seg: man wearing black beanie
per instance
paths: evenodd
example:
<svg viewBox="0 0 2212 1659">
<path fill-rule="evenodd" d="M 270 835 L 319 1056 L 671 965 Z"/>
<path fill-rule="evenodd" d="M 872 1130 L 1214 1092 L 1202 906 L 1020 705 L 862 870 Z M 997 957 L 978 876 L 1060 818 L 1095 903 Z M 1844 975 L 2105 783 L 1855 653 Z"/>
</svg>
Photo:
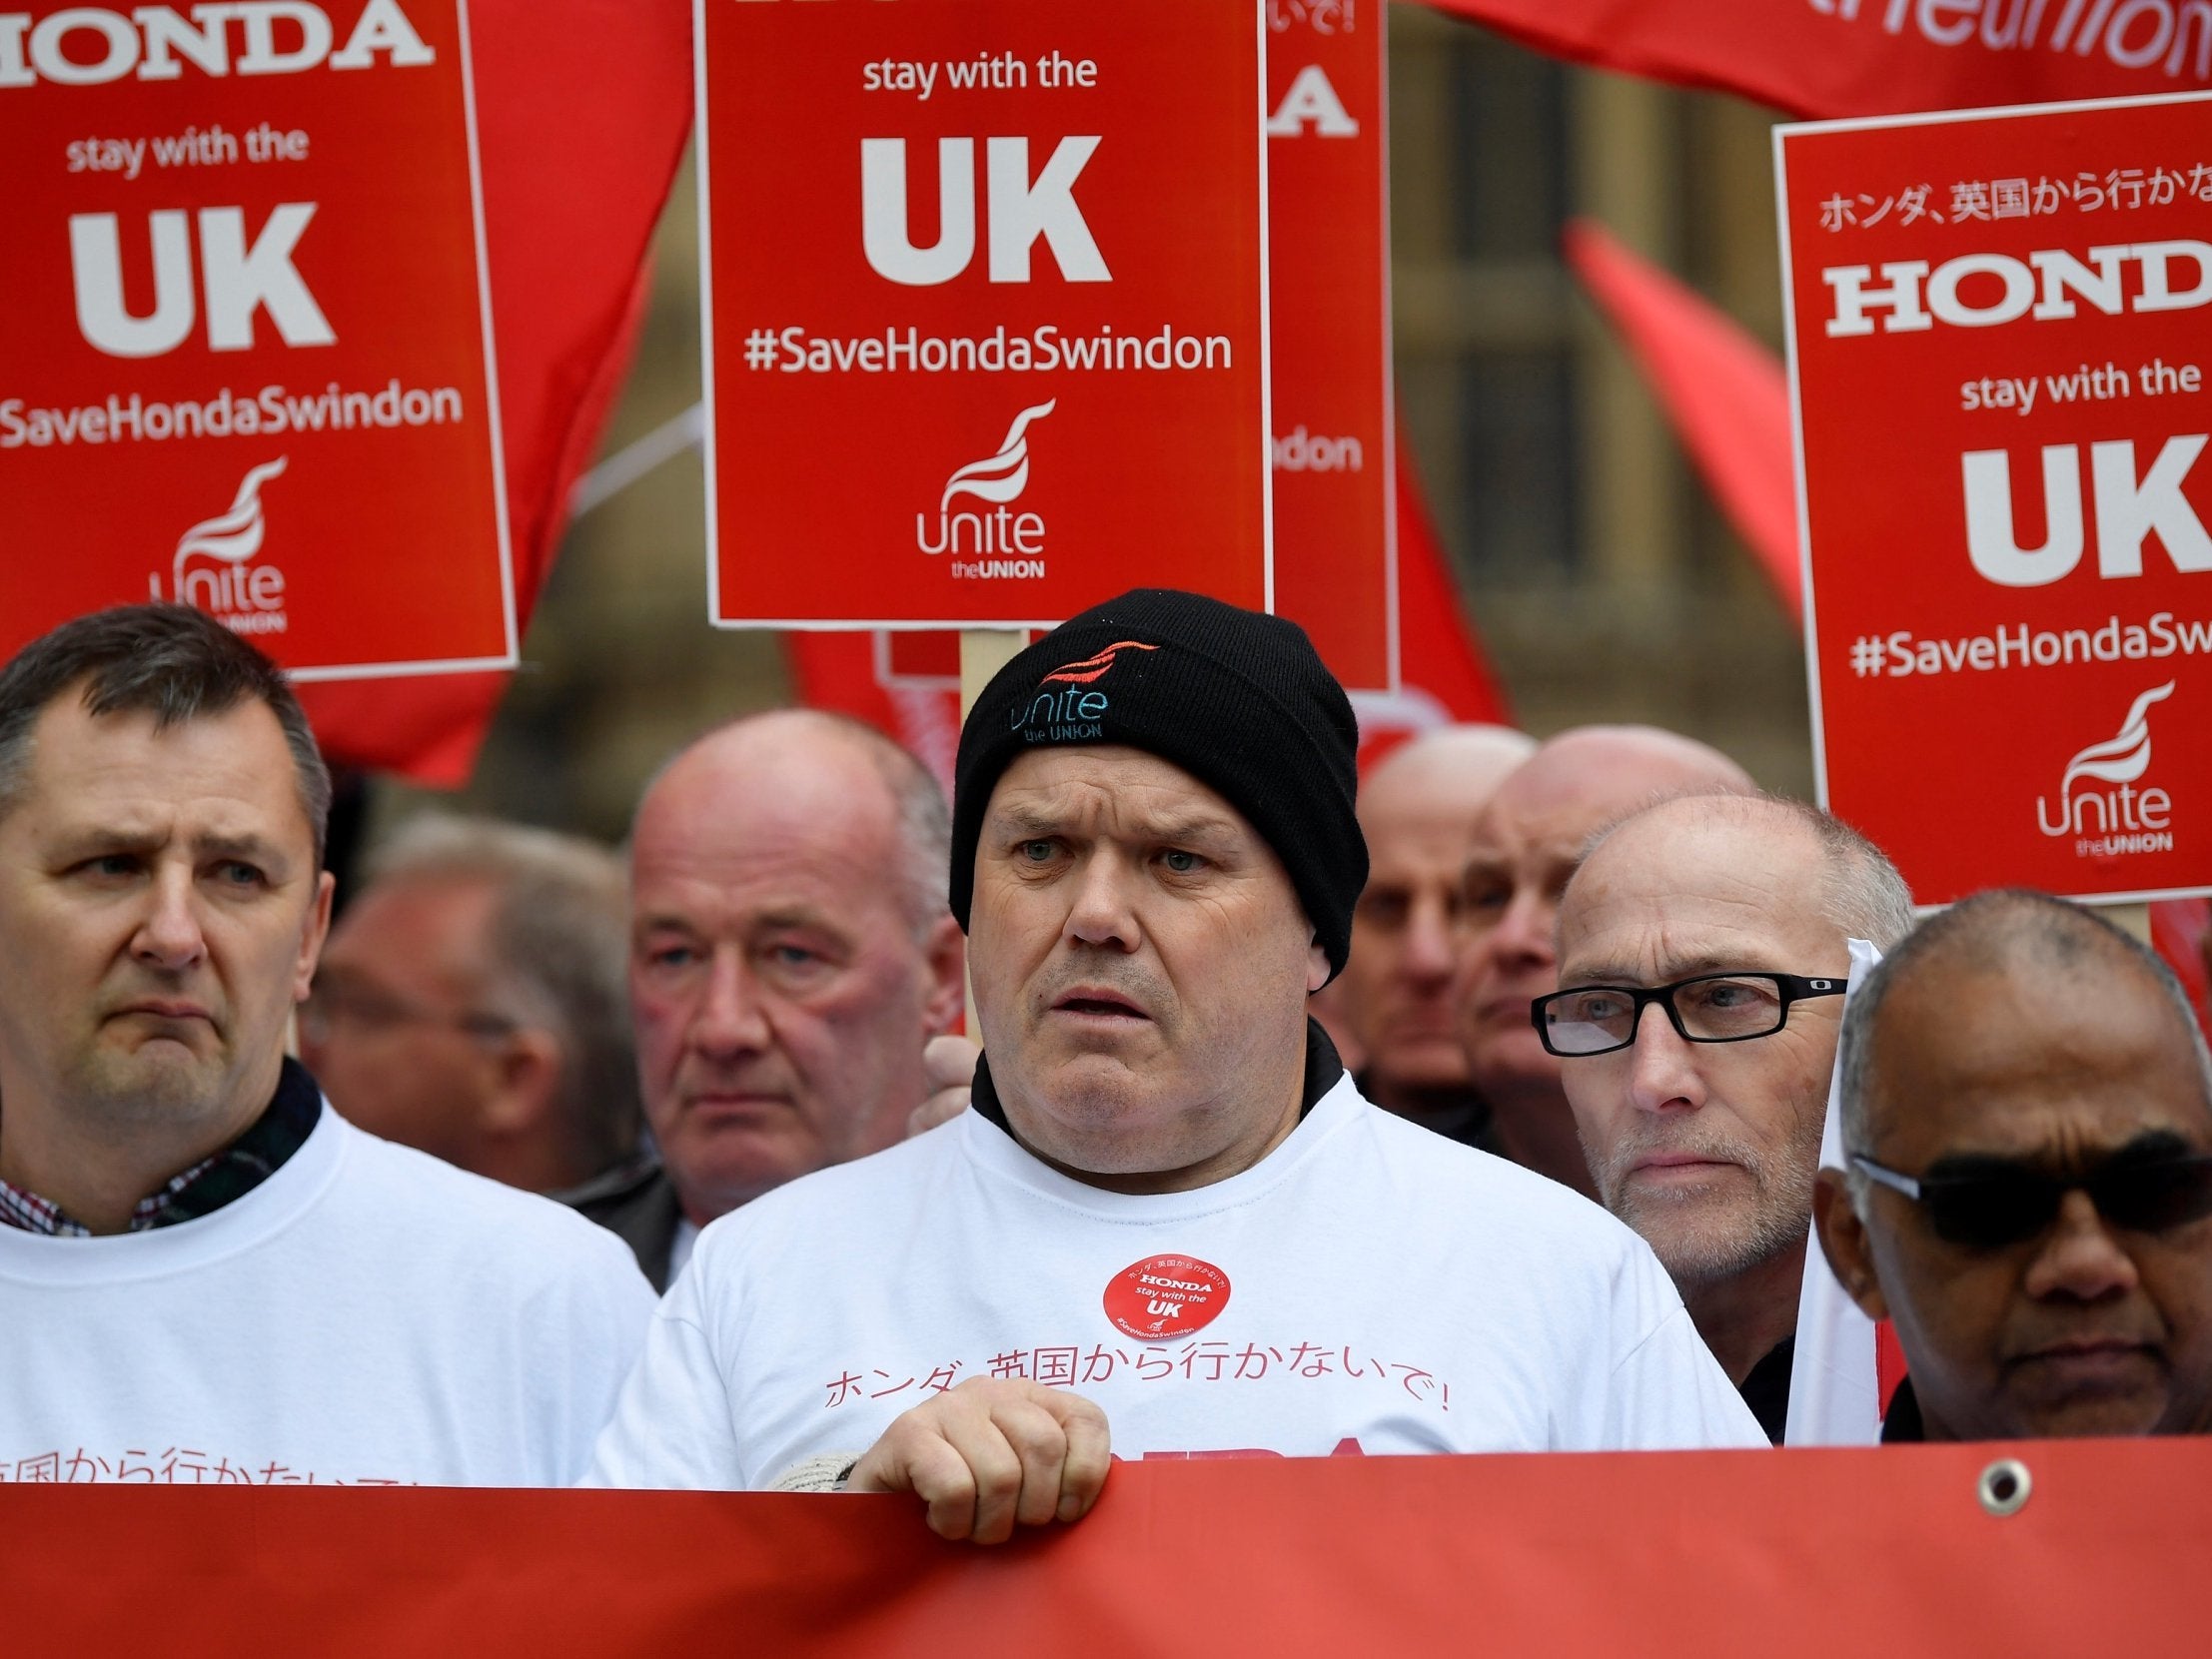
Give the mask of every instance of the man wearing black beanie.
<svg viewBox="0 0 2212 1659">
<path fill-rule="evenodd" d="M 1389 1116 L 1361 1098 L 1304 1002 L 1343 966 L 1367 857 L 1354 811 L 1356 728 L 1348 700 L 1297 626 L 1190 594 L 1143 589 L 1089 610 L 1017 655 L 977 698 L 961 736 L 954 803 L 951 910 L 969 933 L 973 996 L 986 1050 L 968 1113 L 893 1150 L 794 1182 L 707 1229 L 599 1445 L 594 1478 L 611 1484 L 741 1486 L 806 1483 L 918 1493 L 940 1533 L 994 1542 L 1022 1523 L 1080 1516 L 1106 1478 L 1106 1420 L 1122 1457 L 1764 1445 L 1757 1426 L 1698 1339 L 1665 1272 L 1637 1236 L 1567 1189 Z"/>
</svg>

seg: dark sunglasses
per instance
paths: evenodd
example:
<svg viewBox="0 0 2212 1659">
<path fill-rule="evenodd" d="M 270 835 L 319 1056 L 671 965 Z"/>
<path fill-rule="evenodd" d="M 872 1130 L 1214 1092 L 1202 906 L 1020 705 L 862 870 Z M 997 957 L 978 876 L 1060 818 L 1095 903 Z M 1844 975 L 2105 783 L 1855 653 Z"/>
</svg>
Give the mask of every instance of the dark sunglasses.
<svg viewBox="0 0 2212 1659">
<path fill-rule="evenodd" d="M 1913 1179 L 1854 1153 L 1850 1163 L 1869 1178 L 1919 1204 L 1937 1238 L 1966 1247 L 1994 1249 L 2034 1238 L 2052 1226 L 2067 1191 L 2084 1190 L 2101 1218 L 2114 1228 L 2139 1233 L 2164 1233 L 2212 1215 L 2212 1155 L 2169 1156 L 2143 1161 L 2112 1162 L 2076 1177 L 2055 1176 L 2023 1164 L 1974 1174 Z"/>
</svg>

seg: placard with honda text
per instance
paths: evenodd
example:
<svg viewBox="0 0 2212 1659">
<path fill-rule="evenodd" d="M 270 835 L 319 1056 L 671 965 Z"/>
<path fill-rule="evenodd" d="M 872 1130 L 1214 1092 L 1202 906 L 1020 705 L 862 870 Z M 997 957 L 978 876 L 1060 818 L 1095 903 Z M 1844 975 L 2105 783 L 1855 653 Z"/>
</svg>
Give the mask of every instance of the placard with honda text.
<svg viewBox="0 0 2212 1659">
<path fill-rule="evenodd" d="M 1816 763 L 1823 802 L 1890 852 L 1922 904 L 1944 903 L 1990 885 L 2024 884 L 2078 897 L 2149 898 L 2212 887 L 2212 461 L 2204 461 L 2212 412 L 2212 98 L 2198 95 L 1784 127 L 1775 136 L 1791 346 Z"/>
<path fill-rule="evenodd" d="M 1041 5 L 1021 0 L 696 0 L 707 430 L 710 617 L 726 626 L 1048 626 L 1133 585 L 1182 586 L 1258 609 L 1270 605 L 1263 20 L 1257 0 L 1183 0 L 1169 8 Z"/>
<path fill-rule="evenodd" d="M 149 597 L 199 604 L 307 680 L 513 665 L 516 631 L 464 0 L 250 0 L 218 6 L 98 7 L 0 3 L 0 153 L 8 157 L 8 224 L 0 254 L 0 655 L 74 614 Z"/>
<path fill-rule="evenodd" d="M 1276 611 L 1303 626 L 1338 679 L 1355 691 L 1399 688 L 1398 588 L 1391 444 L 1394 436 L 1388 235 L 1386 6 L 1383 0 L 1268 0 L 1269 244 Z"/>
</svg>

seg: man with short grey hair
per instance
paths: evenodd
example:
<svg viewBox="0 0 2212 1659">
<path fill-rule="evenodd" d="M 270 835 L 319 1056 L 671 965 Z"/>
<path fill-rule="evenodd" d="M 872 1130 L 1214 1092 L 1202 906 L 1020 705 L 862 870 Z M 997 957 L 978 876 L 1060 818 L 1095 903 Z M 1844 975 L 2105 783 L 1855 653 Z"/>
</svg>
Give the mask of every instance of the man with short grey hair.
<svg viewBox="0 0 2212 1659">
<path fill-rule="evenodd" d="M 319 869 L 328 778 L 295 698 L 274 664 L 203 611 L 162 604 L 123 607 L 70 621 L 27 646 L 0 673 L 0 1464 L 26 1480 L 563 1485 L 574 1478 L 650 1313 L 650 1291 L 619 1244 L 572 1214 L 361 1132 L 329 1110 L 311 1074 L 283 1052 L 288 1018 L 307 993 L 328 924 L 333 880 Z"/>
<path fill-rule="evenodd" d="M 350 1122 L 525 1191 L 605 1203 L 649 1179 L 653 1162 L 639 1153 L 641 1118 L 625 996 L 627 889 L 620 859 L 595 843 L 533 827 L 430 811 L 405 822 L 370 862 L 369 881 L 334 927 L 301 1019 L 304 1059 Z"/>
<path fill-rule="evenodd" d="M 1601 1201 L 1650 1244 L 1679 1288 L 1694 1324 L 1773 1440 L 1779 1441 L 1786 1415 L 1803 1261 L 1851 937 L 1890 947 L 1913 925 L 1909 893 L 1889 860 L 1848 826 L 1813 807 L 1779 798 L 1705 795 L 1676 798 L 1628 817 L 1600 835 L 1567 887 L 1559 913 L 1559 990 L 1536 1000 L 1536 1033 L 1555 1057 Z"/>
<path fill-rule="evenodd" d="M 2090 911 L 2047 895 L 2019 890 L 1979 894 L 1928 920 L 1866 978 L 1843 1022 L 1839 1107 L 1849 1172 L 1821 1170 L 1814 1200 L 1822 1248 L 1841 1283 L 1868 1317 L 1890 1319 L 1911 1371 L 1884 1415 L 1884 1441 L 2212 1432 L 2212 1065 L 2186 993 L 2156 954 Z"/>
<path fill-rule="evenodd" d="M 645 1109 L 665 1173 L 618 1223 L 650 1278 L 663 1287 L 680 1271 L 699 1228 L 793 1178 L 892 1145 L 928 1092 L 922 1057 L 928 1039 L 957 1029 L 962 1006 L 963 940 L 946 904 L 950 816 L 935 778 L 906 751 L 861 723 L 819 711 L 781 710 L 744 718 L 703 735 L 670 761 L 643 793 L 632 831 L 629 990 Z"/>
</svg>

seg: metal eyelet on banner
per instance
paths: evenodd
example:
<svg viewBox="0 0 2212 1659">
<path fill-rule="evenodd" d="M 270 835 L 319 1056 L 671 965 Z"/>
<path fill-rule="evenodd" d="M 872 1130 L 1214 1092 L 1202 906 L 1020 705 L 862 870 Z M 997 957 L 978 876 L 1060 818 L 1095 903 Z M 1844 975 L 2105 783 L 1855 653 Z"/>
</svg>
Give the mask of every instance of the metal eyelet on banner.
<svg viewBox="0 0 2212 1659">
<path fill-rule="evenodd" d="M 2006 1458 L 1991 1463 L 1981 1471 L 1977 1484 L 1977 1497 L 1984 1510 L 1994 1517 L 2005 1518 L 2018 1513 L 2027 1502 L 2032 1490 L 2032 1477 L 2026 1465 L 2016 1459 Z"/>
</svg>

